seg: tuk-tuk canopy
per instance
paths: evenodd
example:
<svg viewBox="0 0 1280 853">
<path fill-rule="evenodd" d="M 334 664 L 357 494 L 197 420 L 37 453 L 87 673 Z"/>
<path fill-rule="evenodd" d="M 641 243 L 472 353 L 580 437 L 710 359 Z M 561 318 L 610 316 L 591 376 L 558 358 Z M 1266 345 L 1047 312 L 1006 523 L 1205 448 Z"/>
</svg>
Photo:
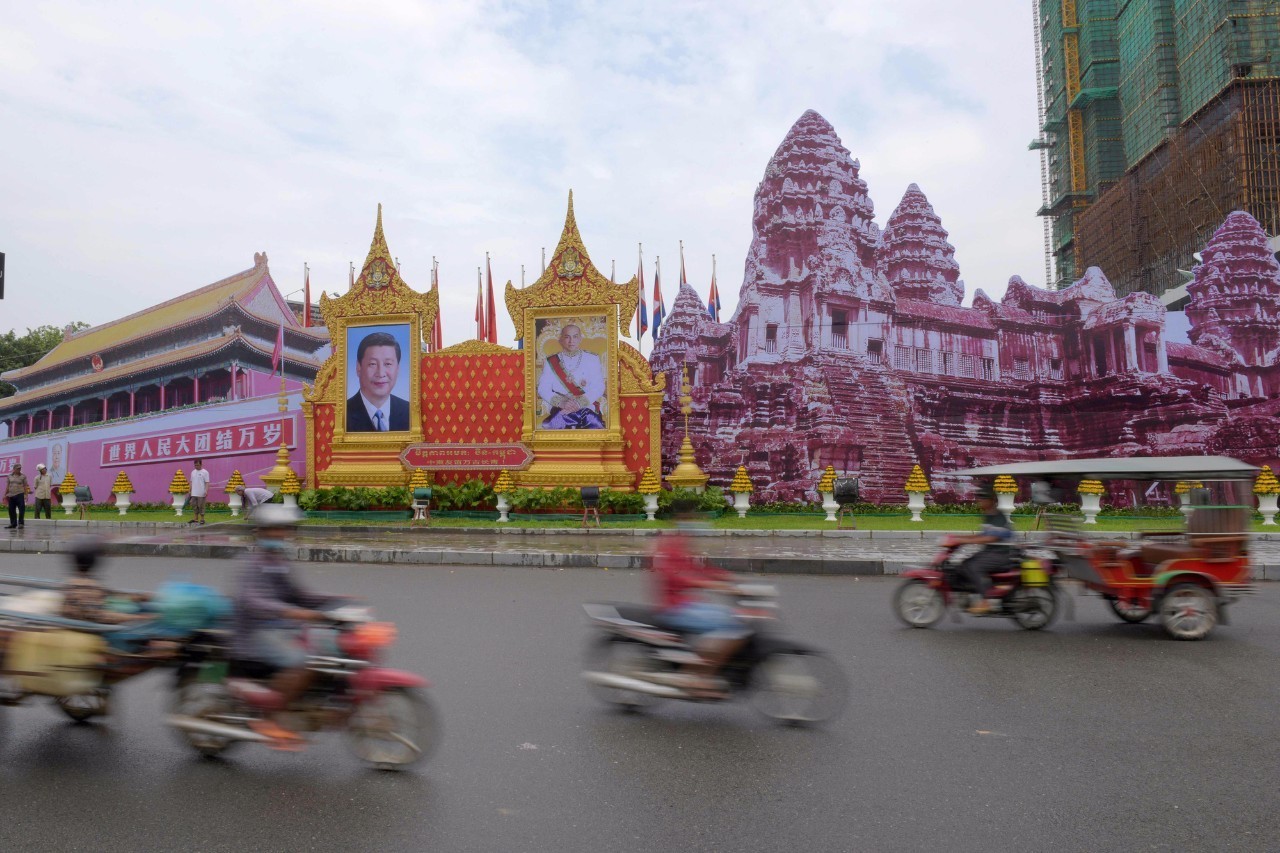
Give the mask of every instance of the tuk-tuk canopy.
<svg viewBox="0 0 1280 853">
<path fill-rule="evenodd" d="M 952 476 L 992 476 L 1003 475 L 1045 478 L 1073 478 L 1102 480 L 1165 481 L 1243 480 L 1253 478 L 1259 469 L 1242 461 L 1222 456 L 1167 456 L 1163 457 L 1129 457 L 1061 460 L 1002 464 L 949 472 Z"/>
</svg>

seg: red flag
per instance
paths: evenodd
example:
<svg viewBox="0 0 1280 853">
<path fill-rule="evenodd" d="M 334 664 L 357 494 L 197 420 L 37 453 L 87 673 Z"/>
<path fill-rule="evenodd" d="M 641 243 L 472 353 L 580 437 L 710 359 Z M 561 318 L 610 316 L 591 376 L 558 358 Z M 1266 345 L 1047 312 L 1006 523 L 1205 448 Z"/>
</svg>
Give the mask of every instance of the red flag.
<svg viewBox="0 0 1280 853">
<path fill-rule="evenodd" d="M 303 327 L 310 327 L 310 311 L 311 305 L 310 300 L 309 269 L 304 263 L 304 306 L 302 322 Z"/>
<path fill-rule="evenodd" d="M 284 339 L 284 325 L 282 321 L 278 330 L 278 335 L 272 355 L 272 376 L 279 369 L 283 379 Z"/>
<path fill-rule="evenodd" d="M 487 339 L 487 334 L 485 316 L 484 296 L 480 269 L 477 267 L 477 301 L 475 313 L 475 318 L 477 326 L 477 340 L 483 341 Z"/>
<path fill-rule="evenodd" d="M 486 253 L 487 306 L 486 311 L 486 329 L 488 342 L 496 344 L 498 340 L 495 297 L 488 253 Z"/>
</svg>

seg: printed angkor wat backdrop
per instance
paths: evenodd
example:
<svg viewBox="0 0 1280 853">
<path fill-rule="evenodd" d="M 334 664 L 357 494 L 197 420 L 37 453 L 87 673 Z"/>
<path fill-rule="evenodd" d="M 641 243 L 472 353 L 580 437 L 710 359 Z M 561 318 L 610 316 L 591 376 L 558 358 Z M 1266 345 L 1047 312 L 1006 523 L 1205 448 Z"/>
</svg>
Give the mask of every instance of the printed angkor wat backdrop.
<svg viewBox="0 0 1280 853">
<path fill-rule="evenodd" d="M 1231 213 L 1207 245 L 1189 288 L 1189 341 L 1166 327 L 1166 308 L 1146 292 L 1118 298 L 1102 270 L 1089 268 L 1082 279 L 1059 291 L 1042 290 L 1013 277 L 999 303 L 977 289 L 970 308 L 961 306 L 965 288 L 946 231 L 921 189 L 912 183 L 880 232 L 860 169 L 825 118 L 809 110 L 792 126 L 766 168 L 754 199 L 754 231 L 736 312 L 727 323 L 713 323 L 695 290 L 682 285 L 650 359 L 655 372 L 688 365 L 694 385 L 690 431 L 698 461 L 717 484 L 729 483 L 737 466 L 745 463 L 761 498 L 781 500 L 812 496 L 820 471 L 828 464 L 860 476 L 867 499 L 897 502 L 913 462 L 921 463 L 942 498 L 949 470 L 1004 461 L 1088 456 L 1223 453 L 1258 463 L 1275 461 L 1279 451 L 1280 268 L 1259 225 L 1246 212 Z M 683 434 L 674 390 L 664 407 L 663 454 L 666 471 L 674 465 Z"/>
</svg>

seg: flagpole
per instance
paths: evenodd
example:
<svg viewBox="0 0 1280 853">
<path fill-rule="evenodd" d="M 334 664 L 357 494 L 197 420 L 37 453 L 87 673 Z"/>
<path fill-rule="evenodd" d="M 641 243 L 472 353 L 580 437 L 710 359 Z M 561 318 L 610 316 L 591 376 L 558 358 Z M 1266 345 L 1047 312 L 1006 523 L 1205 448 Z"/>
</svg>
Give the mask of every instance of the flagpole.
<svg viewBox="0 0 1280 853">
<path fill-rule="evenodd" d="M 638 243 L 638 265 L 637 284 L 639 296 L 636 314 L 637 349 L 643 354 L 643 331 L 641 323 L 641 309 L 640 307 L 644 300 L 643 257 L 643 248 L 642 243 Z"/>
<path fill-rule="evenodd" d="M 610 283 L 616 283 L 616 259 L 611 259 L 611 272 Z"/>
<path fill-rule="evenodd" d="M 542 255 L 541 270 L 544 275 L 546 268 L 545 247 L 542 247 Z"/>
<path fill-rule="evenodd" d="M 310 300 L 309 277 L 309 268 L 308 263 L 304 261 L 304 300 L 303 323 L 303 327 L 310 327 Z"/>
<path fill-rule="evenodd" d="M 525 265 L 521 264 L 521 289 L 525 288 Z"/>
</svg>

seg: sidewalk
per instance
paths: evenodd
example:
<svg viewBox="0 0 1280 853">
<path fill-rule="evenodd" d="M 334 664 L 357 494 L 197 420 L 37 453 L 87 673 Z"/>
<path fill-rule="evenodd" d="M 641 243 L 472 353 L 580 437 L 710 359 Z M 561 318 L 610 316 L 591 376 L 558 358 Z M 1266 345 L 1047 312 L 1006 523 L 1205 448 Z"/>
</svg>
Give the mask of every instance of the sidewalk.
<svg viewBox="0 0 1280 853">
<path fill-rule="evenodd" d="M 301 528 L 294 558 L 300 561 L 434 565 L 468 565 L 570 568 L 637 569 L 648 567 L 647 556 L 660 530 L 620 529 L 434 527 L 396 528 L 351 525 L 309 526 Z M 857 575 L 893 575 L 933 557 L 940 531 L 793 530 L 761 531 L 702 529 L 689 531 L 696 553 L 731 571 L 743 573 Z M 114 553 L 125 555 L 234 559 L 250 549 L 249 531 L 243 523 L 217 523 L 199 527 L 179 522 L 82 521 L 29 519 L 24 530 L 0 534 L 0 555 L 6 552 L 64 553 L 73 539 L 88 532 L 110 539 Z M 1255 577 L 1280 581 L 1280 533 L 1254 534 Z M 1108 532 L 1088 535 L 1102 539 L 1129 539 L 1133 534 Z M 1046 534 L 1019 532 L 1018 540 L 1032 541 Z"/>
</svg>

